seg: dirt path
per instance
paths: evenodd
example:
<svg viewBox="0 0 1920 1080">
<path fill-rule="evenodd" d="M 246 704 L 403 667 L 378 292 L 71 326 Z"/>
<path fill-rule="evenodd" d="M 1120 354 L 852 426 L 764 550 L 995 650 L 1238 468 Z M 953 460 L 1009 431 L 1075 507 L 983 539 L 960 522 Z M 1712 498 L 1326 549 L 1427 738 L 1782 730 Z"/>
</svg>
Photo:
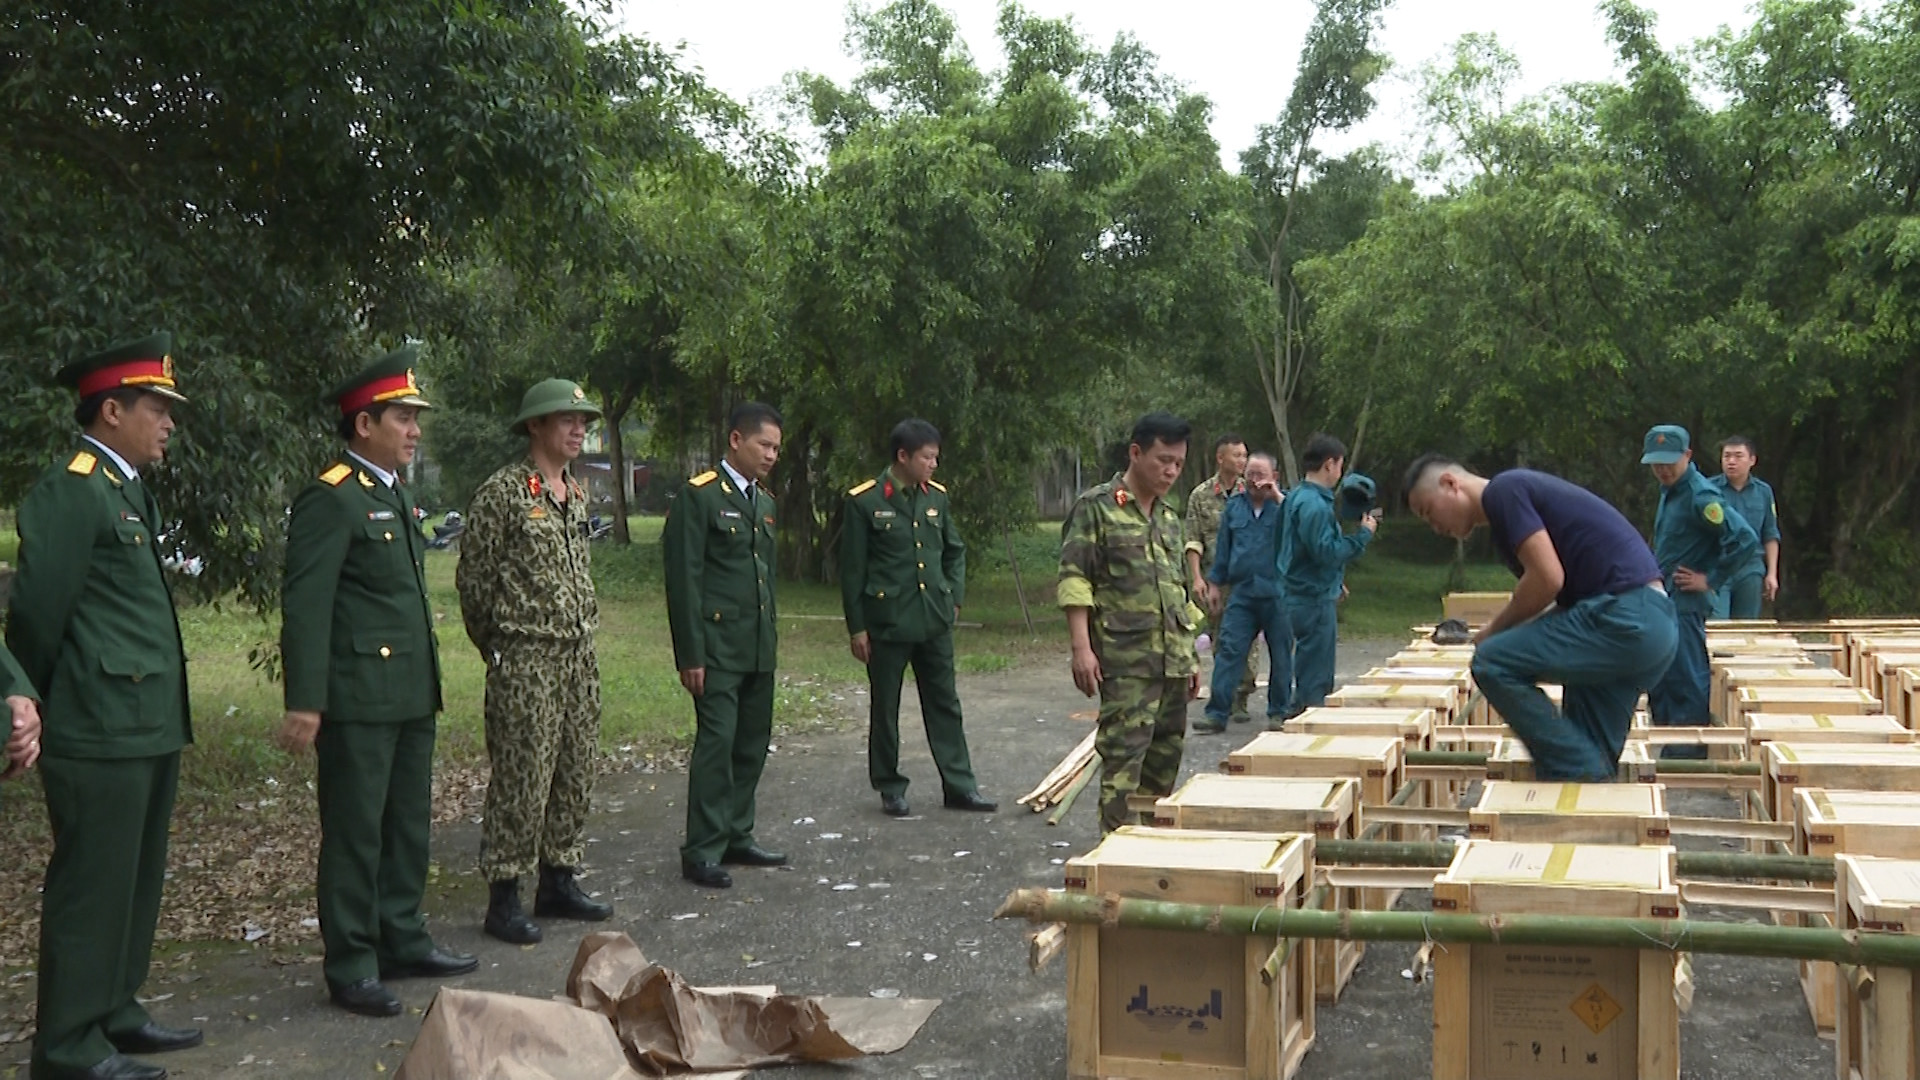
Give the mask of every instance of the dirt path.
<svg viewBox="0 0 1920 1080">
<path fill-rule="evenodd" d="M 616 902 L 614 927 L 630 934 L 650 957 L 702 984 L 776 984 L 792 992 L 861 995 L 885 988 L 944 1001 L 916 1040 L 899 1054 L 832 1068 L 799 1068 L 768 1074 L 801 1080 L 856 1077 L 1028 1080 L 1065 1075 L 1064 964 L 1035 975 L 1025 970 L 1024 926 L 989 921 L 991 909 L 1015 886 L 1059 884 L 1059 860 L 1088 849 L 1098 839 L 1091 798 L 1082 801 L 1058 828 L 1012 804 L 1089 729 L 1069 715 L 1089 707 L 1070 685 L 1064 662 L 962 679 L 972 752 L 984 788 L 1004 804 L 995 816 L 944 811 L 924 738 L 904 737 L 914 817 L 886 819 L 865 780 L 864 733 L 859 727 L 778 738 L 761 790 L 759 840 L 794 857 L 791 869 L 735 872 L 736 888 L 718 893 L 693 888 L 678 878 L 676 852 L 683 825 L 683 775 L 630 773 L 602 780 L 590 826 L 590 888 Z M 331 1078 L 390 1074 L 403 1057 L 436 987 L 420 983 L 395 984 L 409 1011 L 388 1022 L 353 1017 L 327 1006 L 318 962 L 278 964 L 246 946 L 216 945 L 171 959 L 146 987 L 160 1021 L 204 1025 L 207 1045 L 154 1060 L 179 1077 Z M 1683 1076 L 1699 1080 L 1766 1080 L 1831 1074 L 1831 1050 L 1813 1038 L 1790 963 L 1707 959 L 1697 962 L 1697 1005 L 1683 1025 Z M 1400 1080 L 1429 1074 L 1430 990 L 1400 978 L 1412 947 L 1375 946 L 1340 1005 L 1320 1011 L 1320 1039 L 1301 1080 Z M 550 922 L 542 946 L 515 949 L 479 935 L 485 888 L 471 872 L 478 828 L 470 824 L 438 831 L 429 908 L 438 941 L 482 956 L 482 970 L 456 982 L 462 988 L 555 995 L 585 927 Z M 1208 771 L 1253 732 L 1237 725 L 1225 736 L 1190 739 L 1185 771 Z M 1346 678 L 1395 649 L 1393 641 L 1343 644 L 1339 674 Z M 6 1047 L 0 1068 L 27 1058 L 22 1044 Z"/>
</svg>

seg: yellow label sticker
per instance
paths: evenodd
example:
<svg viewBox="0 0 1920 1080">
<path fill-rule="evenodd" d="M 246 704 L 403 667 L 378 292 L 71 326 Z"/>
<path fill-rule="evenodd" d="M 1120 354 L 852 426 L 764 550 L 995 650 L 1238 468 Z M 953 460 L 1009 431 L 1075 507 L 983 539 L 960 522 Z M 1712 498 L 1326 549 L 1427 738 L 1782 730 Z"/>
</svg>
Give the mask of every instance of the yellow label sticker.
<svg viewBox="0 0 1920 1080">
<path fill-rule="evenodd" d="M 1568 783 L 1562 785 L 1556 804 L 1556 811 L 1562 813 L 1570 813 L 1577 810 L 1583 789 L 1580 785 Z"/>
<path fill-rule="evenodd" d="M 1570 1011 L 1597 1036 L 1622 1015 L 1624 1009 L 1597 981 L 1580 994 L 1570 1006 Z"/>
</svg>

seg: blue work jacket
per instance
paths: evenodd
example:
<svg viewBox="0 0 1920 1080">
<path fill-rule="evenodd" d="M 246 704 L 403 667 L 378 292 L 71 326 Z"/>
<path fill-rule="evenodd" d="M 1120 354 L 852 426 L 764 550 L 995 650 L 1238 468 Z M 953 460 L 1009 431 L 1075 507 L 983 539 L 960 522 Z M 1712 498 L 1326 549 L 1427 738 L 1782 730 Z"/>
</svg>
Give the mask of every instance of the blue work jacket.
<svg viewBox="0 0 1920 1080">
<path fill-rule="evenodd" d="M 1292 603 L 1315 603 L 1338 599 L 1342 589 L 1345 565 L 1365 551 L 1373 535 L 1363 528 L 1350 535 L 1343 534 L 1336 516 L 1333 491 L 1308 479 L 1289 492 L 1283 504 L 1281 548 L 1278 562 L 1285 598 Z"/>
<path fill-rule="evenodd" d="M 1214 584 L 1231 586 L 1235 593 L 1255 597 L 1275 597 L 1280 595 L 1278 561 L 1281 520 L 1285 505 L 1283 501 L 1268 502 L 1257 517 L 1249 495 L 1240 492 L 1229 499 L 1223 510 L 1215 543 L 1215 559 L 1206 577 Z"/>
<path fill-rule="evenodd" d="M 1775 493 L 1768 483 L 1750 475 L 1745 489 L 1735 491 L 1723 474 L 1710 478 L 1709 483 L 1722 493 L 1729 506 L 1738 512 L 1755 531 L 1762 547 L 1769 541 L 1777 543 L 1782 540 L 1777 517 Z M 1749 564 L 1740 571 L 1731 575 L 1732 580 L 1765 575 L 1764 551 L 1757 548 Z"/>
<path fill-rule="evenodd" d="M 1673 484 L 1663 489 L 1656 515 L 1653 548 L 1667 589 L 1678 612 L 1710 612 L 1711 594 L 1682 592 L 1674 584 L 1675 569 L 1682 566 L 1706 575 L 1710 588 L 1717 589 L 1735 579 L 1749 565 L 1760 545 L 1754 529 L 1728 502 L 1722 493 L 1691 465 Z"/>
</svg>

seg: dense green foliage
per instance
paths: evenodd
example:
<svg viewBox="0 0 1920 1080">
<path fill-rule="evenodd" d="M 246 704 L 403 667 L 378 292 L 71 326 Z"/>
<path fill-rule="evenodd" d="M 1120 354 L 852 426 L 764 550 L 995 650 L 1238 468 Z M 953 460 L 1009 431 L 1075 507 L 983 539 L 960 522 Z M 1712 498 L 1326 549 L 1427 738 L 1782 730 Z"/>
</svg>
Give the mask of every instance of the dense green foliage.
<svg viewBox="0 0 1920 1080">
<path fill-rule="evenodd" d="M 1172 80 L 1140 41 L 1093 45 L 1070 23 L 1003 6 L 998 70 L 974 62 L 945 11 L 927 0 L 852 9 L 847 42 L 861 66 L 847 83 L 793 73 L 786 102 L 798 135 L 779 136 L 651 44 L 617 36 L 567 0 L 443 4 L 325 0 L 297 7 L 67 5 L 28 13 L 0 31 L 0 364 L 25 374 L 0 422 L 0 502 L 12 501 L 69 439 L 68 402 L 45 378 L 79 350 L 158 327 L 171 329 L 191 406 L 161 483 L 190 547 L 210 557 L 206 590 L 271 601 L 284 502 L 332 441 L 319 393 L 360 358 L 406 337 L 427 342 L 429 389 L 443 405 L 427 432 L 449 506 L 515 448 L 501 430 L 523 387 L 551 373 L 581 378 L 614 421 L 612 454 L 693 466 L 717 452 L 728 407 L 758 397 L 786 412 L 786 450 L 776 478 L 788 572 L 827 576 L 842 490 L 878 468 L 890 425 L 914 414 L 940 425 L 955 508 L 981 549 L 1033 515 L 1035 472 L 1074 451 L 1095 480 L 1135 414 L 1162 407 L 1291 452 L 1314 429 L 1340 433 L 1376 475 L 1436 446 L 1491 470 L 1523 463 L 1568 473 L 1649 521 L 1654 487 L 1634 452 L 1646 426 L 1672 420 L 1694 429 L 1711 473 L 1714 441 L 1737 431 L 1759 440 L 1761 473 L 1780 489 L 1788 601 L 1802 610 L 1907 607 L 1920 583 L 1919 416 L 1920 194 L 1920 0 L 1888 0 L 1863 17 L 1842 0 L 1764 2 L 1751 28 L 1670 52 L 1628 0 L 1601 4 L 1621 77 L 1510 101 L 1515 64 L 1495 40 L 1471 35 L 1422 75 L 1429 149 L 1408 174 L 1376 147 L 1326 157 L 1320 141 L 1366 118 L 1387 59 L 1374 41 L 1387 0 L 1319 0 L 1287 95 L 1234 170 L 1222 166 L 1205 101 Z"/>
</svg>

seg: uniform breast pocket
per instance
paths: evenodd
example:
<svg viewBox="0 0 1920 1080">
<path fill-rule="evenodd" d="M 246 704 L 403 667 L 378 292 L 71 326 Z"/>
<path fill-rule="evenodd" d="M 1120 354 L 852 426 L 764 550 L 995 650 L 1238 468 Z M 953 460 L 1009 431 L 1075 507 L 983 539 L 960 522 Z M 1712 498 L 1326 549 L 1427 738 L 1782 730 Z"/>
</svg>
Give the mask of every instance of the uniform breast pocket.
<svg viewBox="0 0 1920 1080">
<path fill-rule="evenodd" d="M 101 656 L 98 691 L 104 700 L 97 719 L 105 733 L 112 735 L 134 735 L 158 730 L 175 711 L 173 683 L 165 664 L 158 659 L 125 655 Z"/>
<path fill-rule="evenodd" d="M 1144 537 L 1110 540 L 1105 546 L 1105 558 L 1110 575 L 1116 579 L 1150 577 L 1152 570 L 1147 542 Z"/>
<path fill-rule="evenodd" d="M 392 702 L 406 691 L 406 673 L 409 668 L 414 645 L 407 635 L 395 631 L 379 630 L 358 630 L 351 635 L 351 646 L 354 657 L 351 693 L 363 707 L 376 707 Z"/>
<path fill-rule="evenodd" d="M 149 528 L 145 523 L 137 520 L 122 520 L 115 523 L 115 542 L 124 549 L 140 549 L 150 543 Z"/>
<path fill-rule="evenodd" d="M 1100 628 L 1107 647 L 1103 655 L 1114 657 L 1151 653 L 1152 636 L 1159 623 L 1159 613 L 1151 611 L 1103 611 L 1100 616 Z"/>
<path fill-rule="evenodd" d="M 727 510 L 717 512 L 712 519 L 710 530 L 709 545 L 725 553 L 733 553 L 750 548 L 752 541 L 752 524 L 743 511 Z"/>
<path fill-rule="evenodd" d="M 359 537 L 360 543 L 369 554 L 369 564 L 378 568 L 377 574 L 403 579 L 411 576 L 411 554 L 408 550 L 403 529 L 408 527 L 396 517 L 392 519 L 370 520 L 366 522 Z"/>
</svg>

